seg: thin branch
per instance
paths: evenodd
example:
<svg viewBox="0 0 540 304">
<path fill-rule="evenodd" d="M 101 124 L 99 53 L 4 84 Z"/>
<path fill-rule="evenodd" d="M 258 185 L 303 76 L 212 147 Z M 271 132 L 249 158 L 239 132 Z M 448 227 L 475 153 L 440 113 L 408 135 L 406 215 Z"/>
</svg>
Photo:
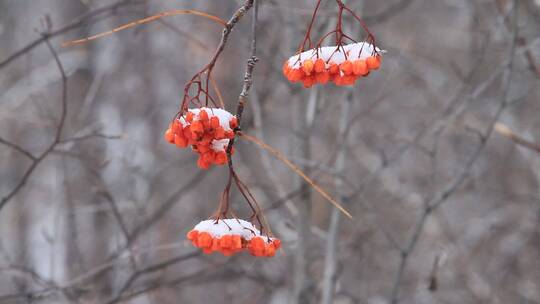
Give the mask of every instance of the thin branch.
<svg viewBox="0 0 540 304">
<path fill-rule="evenodd" d="M 540 153 L 540 145 L 529 141 L 523 138 L 515 133 L 507 126 L 499 122 L 497 122 L 494 128 L 496 132 L 507 138 L 508 138 L 517 144 L 533 151 Z"/>
<path fill-rule="evenodd" d="M 54 50 L 47 37 L 51 35 L 45 35 L 44 41 L 49 49 L 56 63 L 61 76 L 62 84 L 61 109 L 60 118 L 53 141 L 43 153 L 34 159 L 32 163 L 19 182 L 0 202 L 0 212 L 6 204 L 21 190 L 28 180 L 31 175 L 37 167 L 54 149 L 61 139 L 62 132 L 64 128 L 65 121 L 67 114 L 67 77 L 61 62 L 55 50 Z"/>
<path fill-rule="evenodd" d="M 41 35 L 41 37 L 31 42 L 27 45 L 14 53 L 4 60 L 0 62 L 0 69 L 5 67 L 12 62 L 21 56 L 32 50 L 36 47 L 44 43 L 49 39 L 62 34 L 79 27 L 86 23 L 90 19 L 110 11 L 113 11 L 132 2 L 132 0 L 122 0 L 114 3 L 88 12 L 76 18 L 70 23 L 54 31 L 51 31 Z"/>
<path fill-rule="evenodd" d="M 107 304 L 113 304 L 121 301 L 124 294 L 132 285 L 137 280 L 141 277 L 159 271 L 163 270 L 170 266 L 174 265 L 186 260 L 197 257 L 201 255 L 201 251 L 192 251 L 192 252 L 170 259 L 166 261 L 151 265 L 135 272 L 131 274 L 129 278 L 125 281 L 123 285 L 120 289 L 116 296 L 105 302 Z"/>
<path fill-rule="evenodd" d="M 64 144 L 72 142 L 84 141 L 85 140 L 94 138 L 113 139 L 119 139 L 123 138 L 123 134 L 117 135 L 110 135 L 98 133 L 92 133 L 90 134 L 84 135 L 76 137 L 72 137 L 60 140 L 58 143 L 60 144 Z"/>
<path fill-rule="evenodd" d="M 151 215 L 143 222 L 135 228 L 133 230 L 129 236 L 129 238 L 124 246 L 109 258 L 108 260 L 112 260 L 116 258 L 122 254 L 124 250 L 129 249 L 138 238 L 145 232 L 149 229 L 165 215 L 183 195 L 185 195 L 187 190 L 191 189 L 201 182 L 201 181 L 206 175 L 206 171 L 199 171 L 190 181 L 181 187 L 175 192 Z"/>
<path fill-rule="evenodd" d="M 352 219 L 352 215 L 340 204 L 333 198 L 324 190 L 319 186 L 309 177 L 301 170 L 295 165 L 291 162 L 278 151 L 270 146 L 255 138 L 251 136 L 247 135 L 243 133 L 238 133 L 242 138 L 254 143 L 269 152 L 285 164 L 292 170 L 300 176 L 315 190 L 329 202 L 333 205 L 349 218 Z"/>
<path fill-rule="evenodd" d="M 176 10 L 163 12 L 141 19 L 122 25 L 111 30 L 87 37 L 80 39 L 69 41 L 62 43 L 62 47 L 69 47 L 74 45 L 81 44 L 110 35 L 114 33 L 118 32 L 140 25 L 152 22 L 160 19 L 166 17 L 179 15 L 183 14 L 187 14 L 194 15 L 206 18 L 212 20 L 221 24 L 227 26 L 226 22 L 220 18 L 206 13 L 194 10 L 184 9 L 178 9 Z"/>
<path fill-rule="evenodd" d="M 0 137 L 0 143 L 1 143 L 13 149 L 22 154 L 31 160 L 34 161 L 36 160 L 36 157 L 34 156 L 28 151 L 18 145 L 8 141 Z"/>
</svg>

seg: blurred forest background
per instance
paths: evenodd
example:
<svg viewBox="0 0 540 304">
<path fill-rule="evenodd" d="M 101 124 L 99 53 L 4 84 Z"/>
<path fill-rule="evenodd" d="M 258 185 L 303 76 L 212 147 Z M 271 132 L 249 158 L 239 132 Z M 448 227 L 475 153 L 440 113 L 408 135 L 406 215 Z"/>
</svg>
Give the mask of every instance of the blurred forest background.
<svg viewBox="0 0 540 304">
<path fill-rule="evenodd" d="M 60 48 L 62 42 L 95 34 L 146 16 L 172 9 L 197 9 L 227 20 L 245 1 L 129 0 L 0 0 L 0 303 L 368 303 L 540 303 L 540 150 L 535 142 L 540 144 L 540 0 L 438 0 L 344 1 L 362 17 L 386 52 L 381 69 L 349 89 L 330 85 L 308 89 L 288 83 L 281 73 L 282 63 L 298 49 L 316 1 L 260 0 L 257 39 L 257 64 L 242 127 L 245 132 L 258 137 L 283 152 L 349 209 L 355 219 L 342 218 L 323 198 L 273 156 L 250 143 L 238 141 L 234 158 L 238 172 L 253 190 L 283 247 L 274 258 L 262 259 L 243 254 L 232 257 L 200 254 L 184 237 L 188 230 L 215 210 L 228 173 L 224 166 L 205 171 L 198 170 L 194 154 L 167 144 L 162 135 L 179 106 L 184 84 L 210 60 L 221 36 L 222 25 L 190 15 L 170 17 L 79 46 Z M 242 86 L 251 40 L 252 8 L 235 27 L 213 73 L 230 111 L 234 112 Z M 313 33 L 316 37 L 335 25 L 336 1 L 325 0 Z M 246 217 L 249 213 L 238 192 L 232 192 L 233 203 Z M 344 28 L 361 39 L 359 26 L 347 16 Z M 64 82 L 55 55 L 65 71 Z"/>
</svg>

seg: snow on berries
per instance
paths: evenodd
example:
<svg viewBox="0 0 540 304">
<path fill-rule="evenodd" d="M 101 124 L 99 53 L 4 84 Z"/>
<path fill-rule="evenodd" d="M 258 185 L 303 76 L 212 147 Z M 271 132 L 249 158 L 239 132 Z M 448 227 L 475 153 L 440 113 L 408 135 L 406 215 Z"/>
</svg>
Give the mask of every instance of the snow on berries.
<svg viewBox="0 0 540 304">
<path fill-rule="evenodd" d="M 323 85 L 331 82 L 339 86 L 345 86 L 354 85 L 359 78 L 367 76 L 371 71 L 379 69 L 384 51 L 367 42 L 356 43 L 339 46 L 328 46 L 311 49 L 291 57 L 284 64 L 283 69 L 283 73 L 288 80 L 293 83 L 298 82 L 302 82 L 305 88 L 309 88 L 315 84 L 319 84 Z"/>
<path fill-rule="evenodd" d="M 233 218 L 227 219 L 205 220 L 196 225 L 192 230 L 188 232 L 187 237 L 195 247 L 202 249 L 205 254 L 210 254 L 215 252 L 219 252 L 226 256 L 230 256 L 243 251 L 247 251 L 254 256 L 261 257 L 274 257 L 276 250 L 280 248 L 281 244 L 280 240 L 267 236 L 263 236 L 257 228 L 250 222 L 244 220 Z"/>
<path fill-rule="evenodd" d="M 283 65 L 283 74 L 291 83 L 302 82 L 307 89 L 315 84 L 322 84 L 333 83 L 338 86 L 347 86 L 354 85 L 359 78 L 367 76 L 370 72 L 379 69 L 384 51 L 376 47 L 374 36 L 367 27 L 364 21 L 350 8 L 340 0 L 336 1 L 337 5 L 337 20 L 335 28 L 326 33 L 321 33 L 319 40 L 314 40 L 312 36 L 313 27 L 316 23 L 317 15 L 322 0 L 318 0 L 313 13 L 303 40 L 295 56 L 290 57 Z M 343 22 L 350 22 L 343 18 L 345 14 L 349 14 L 353 23 L 358 22 L 353 27 L 360 26 L 363 30 L 363 38 L 353 38 L 343 31 Z M 328 43 L 327 40 L 335 38 L 334 43 Z M 334 45 L 332 46 L 321 46 L 323 45 Z"/>
<path fill-rule="evenodd" d="M 238 127 L 237 120 L 235 116 L 223 109 L 219 108 L 214 108 L 202 107 L 187 110 L 185 114 L 175 118 L 166 131 L 164 136 L 166 141 L 180 148 L 187 148 L 189 145 L 199 156 L 197 163 L 200 169 L 207 169 L 212 165 L 223 165 L 228 162 L 227 149 L 230 139 L 235 138 L 234 129 Z"/>
</svg>

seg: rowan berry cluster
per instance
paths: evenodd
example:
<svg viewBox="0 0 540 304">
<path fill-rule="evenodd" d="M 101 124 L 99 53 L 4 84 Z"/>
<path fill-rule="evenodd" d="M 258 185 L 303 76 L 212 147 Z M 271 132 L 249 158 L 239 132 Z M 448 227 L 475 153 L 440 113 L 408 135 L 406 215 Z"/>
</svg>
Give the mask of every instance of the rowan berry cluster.
<svg viewBox="0 0 540 304">
<path fill-rule="evenodd" d="M 184 148 L 191 146 L 194 151 L 199 154 L 198 165 L 201 169 L 207 169 L 212 165 L 223 165 L 227 163 L 228 159 L 226 151 L 230 139 L 234 138 L 234 130 L 238 125 L 236 117 L 230 113 L 220 108 L 203 108 L 190 109 L 183 115 L 174 119 L 165 133 L 165 137 L 166 141 L 180 148 Z"/>
<path fill-rule="evenodd" d="M 382 57 L 378 53 L 382 50 L 377 49 L 372 45 L 366 42 L 337 46 L 330 46 L 312 49 L 291 57 L 284 63 L 283 69 L 283 73 L 291 83 L 302 82 L 305 88 L 309 88 L 315 84 L 319 84 L 323 85 L 332 81 L 335 85 L 342 86 L 352 85 L 360 78 L 368 75 L 370 71 L 377 70 L 380 66 Z"/>
<path fill-rule="evenodd" d="M 196 225 L 192 230 L 188 232 L 187 237 L 195 247 L 201 248 L 205 254 L 210 254 L 215 252 L 219 252 L 226 256 L 230 256 L 245 250 L 257 257 L 274 257 L 276 250 L 280 248 L 281 244 L 279 239 L 261 235 L 260 231 L 249 222 L 239 219 L 218 219 L 216 220 L 209 220 L 203 221 Z"/>
</svg>

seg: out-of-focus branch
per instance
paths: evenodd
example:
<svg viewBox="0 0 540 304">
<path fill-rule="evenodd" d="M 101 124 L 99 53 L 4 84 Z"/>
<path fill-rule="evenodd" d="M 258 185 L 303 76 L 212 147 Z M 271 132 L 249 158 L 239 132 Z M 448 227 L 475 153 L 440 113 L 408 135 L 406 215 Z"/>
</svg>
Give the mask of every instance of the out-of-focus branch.
<svg viewBox="0 0 540 304">
<path fill-rule="evenodd" d="M 0 143 L 1 143 L 13 149 L 22 154 L 28 158 L 33 161 L 36 161 L 36 157 L 34 156 L 28 151 L 16 144 L 6 140 L 0 137 Z"/>
<path fill-rule="evenodd" d="M 459 188 L 468 177 L 472 169 L 473 165 L 479 157 L 484 149 L 494 130 L 495 124 L 508 104 L 508 98 L 510 83 L 511 85 L 514 58 L 516 49 L 516 42 L 518 26 L 517 25 L 517 1 L 514 0 L 511 9 L 513 12 L 513 32 L 511 38 L 509 50 L 508 59 L 505 64 L 502 77 L 502 92 L 500 101 L 496 112 L 490 122 L 486 132 L 480 139 L 480 142 L 471 156 L 466 162 L 461 171 L 454 179 L 447 188 L 439 193 L 431 200 L 425 204 L 424 209 L 421 216 L 416 224 L 411 237 L 405 248 L 400 254 L 400 262 L 393 285 L 390 298 L 392 304 L 396 304 L 399 302 L 398 297 L 399 290 L 402 280 L 403 274 L 409 258 L 412 252 L 416 246 L 425 224 L 429 216 L 435 210 L 447 201 L 450 196 Z"/>
<path fill-rule="evenodd" d="M 107 260 L 113 260 L 122 254 L 126 250 L 130 248 L 134 243 L 142 234 L 148 230 L 166 214 L 174 205 L 179 199 L 183 195 L 190 189 L 194 188 L 206 175 L 206 171 L 199 171 L 190 181 L 181 187 L 175 192 L 151 215 L 143 222 L 136 227 L 130 234 L 125 245 Z"/>
<path fill-rule="evenodd" d="M 112 298 L 105 303 L 109 304 L 113 304 L 121 301 L 124 294 L 132 285 L 137 280 L 141 277 L 159 271 L 163 270 L 168 267 L 179 263 L 186 260 L 197 257 L 201 255 L 201 251 L 192 251 L 192 252 L 170 259 L 166 261 L 151 265 L 135 272 L 131 274 L 129 278 L 125 281 L 123 285 L 120 289 L 116 296 Z"/>
<path fill-rule="evenodd" d="M 540 145 L 537 144 L 529 141 L 521 137 L 515 133 L 507 126 L 499 122 L 496 122 L 494 128 L 495 131 L 503 136 L 508 138 L 517 144 L 533 151 L 540 153 Z"/>
<path fill-rule="evenodd" d="M 336 255 L 339 235 L 338 235 L 340 224 L 341 215 L 338 209 L 333 209 L 331 215 L 326 242 L 325 265 L 323 277 L 322 296 L 321 304 L 329 304 L 333 303 L 334 289 L 336 278 L 337 259 Z M 335 163 L 335 170 L 338 175 L 342 175 L 345 171 L 347 139 L 347 132 L 348 118 L 353 100 L 352 90 L 348 90 L 346 99 L 341 103 L 341 117 L 340 124 L 337 136 L 337 141 L 338 151 Z M 336 189 L 336 196 L 339 201 L 344 201 L 343 188 L 343 179 L 336 177 L 334 182 Z"/>
<path fill-rule="evenodd" d="M 44 152 L 37 157 L 30 156 L 30 154 L 23 153 L 32 159 L 32 163 L 19 182 L 0 202 L 0 212 L 6 204 L 23 188 L 31 175 L 37 167 L 54 149 L 60 142 L 63 129 L 64 129 L 65 120 L 67 115 L 67 78 L 62 64 L 56 52 L 48 40 L 48 35 L 45 35 L 43 39 L 50 51 L 56 63 L 61 76 L 62 84 L 61 109 L 60 118 L 53 141 Z"/>
<path fill-rule="evenodd" d="M 408 7 L 415 1 L 413 0 L 401 0 L 397 2 L 390 5 L 384 10 L 379 13 L 371 15 L 366 16 L 362 19 L 367 23 L 373 24 L 385 22 L 387 20 L 406 9 Z"/>
<path fill-rule="evenodd" d="M 78 17 L 70 23 L 54 31 L 49 32 L 41 35 L 41 37 L 31 42 L 27 45 L 14 53 L 7 58 L 0 62 L 0 70 L 6 66 L 16 59 L 28 52 L 32 50 L 36 47 L 46 42 L 51 38 L 65 33 L 69 31 L 77 28 L 81 26 L 93 18 L 98 16 L 107 12 L 113 11 L 121 7 L 131 3 L 134 0 L 121 0 L 109 5 L 98 8 L 90 11 Z"/>
<path fill-rule="evenodd" d="M 76 137 L 72 137 L 60 140 L 58 144 L 63 144 L 73 142 L 83 141 L 89 139 L 95 138 L 110 139 L 120 139 L 124 136 L 122 134 L 118 135 L 109 135 L 95 132 L 93 133 Z"/>
<path fill-rule="evenodd" d="M 296 218 L 297 243 L 294 259 L 293 286 L 291 300 L 291 304 L 302 303 L 310 301 L 306 298 L 309 294 L 310 287 L 313 283 L 313 281 L 309 276 L 308 270 L 310 261 L 308 246 L 310 237 L 312 206 L 311 197 L 311 188 L 318 190 L 323 190 L 314 184 L 309 182 L 310 180 L 308 176 L 312 174 L 309 167 L 304 166 L 301 170 L 296 171 L 304 180 L 300 180 L 301 184 L 301 197 Z M 311 132 L 317 113 L 316 109 L 319 99 L 318 88 L 313 88 L 310 93 L 309 99 L 306 111 L 298 111 L 298 119 L 301 123 L 302 133 L 299 139 L 299 153 L 301 157 L 309 161 L 312 157 L 311 140 Z M 334 204 L 339 208 L 339 204 L 330 197 L 329 201 Z"/>
</svg>

